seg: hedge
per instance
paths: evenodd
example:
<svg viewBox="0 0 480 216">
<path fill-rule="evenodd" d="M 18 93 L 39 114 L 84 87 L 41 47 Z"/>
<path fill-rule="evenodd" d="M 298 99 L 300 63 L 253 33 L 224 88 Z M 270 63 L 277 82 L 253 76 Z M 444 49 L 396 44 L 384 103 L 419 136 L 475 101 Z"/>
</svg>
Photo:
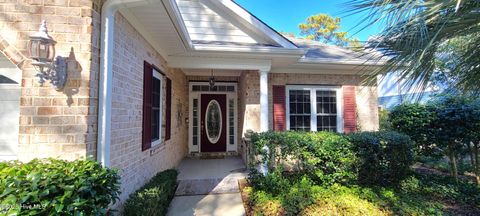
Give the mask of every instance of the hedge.
<svg viewBox="0 0 480 216">
<path fill-rule="evenodd" d="M 270 172 L 274 172 L 279 169 L 282 173 L 286 164 L 294 162 L 293 172 L 302 175 L 306 175 L 311 179 L 320 184 L 329 185 L 336 183 L 344 184 L 357 182 L 361 184 L 372 184 L 387 185 L 397 183 L 408 175 L 413 161 L 413 143 L 407 135 L 389 131 L 375 132 L 361 132 L 345 135 L 329 132 L 298 132 L 294 131 L 278 132 L 269 131 L 262 133 L 253 133 L 251 136 L 254 152 L 257 156 L 261 156 L 262 160 L 256 163 L 267 163 Z M 264 151 L 263 146 L 269 147 L 269 152 Z M 258 173 L 253 173 L 253 177 Z"/>
<path fill-rule="evenodd" d="M 397 183 L 407 177 L 410 173 L 410 167 L 413 163 L 414 154 L 413 151 L 413 143 L 408 136 L 400 133 L 389 131 L 384 131 L 380 132 L 361 132 L 350 134 L 348 136 L 354 147 L 358 160 L 357 164 L 358 168 L 358 183 L 372 185 L 389 185 Z"/>
<path fill-rule="evenodd" d="M 267 162 L 271 172 L 278 168 L 282 168 L 285 162 L 292 161 L 296 163 L 296 171 L 302 174 L 308 175 L 311 179 L 323 184 L 344 183 L 350 182 L 355 179 L 355 173 L 352 171 L 356 161 L 356 157 L 352 149 L 352 145 L 346 138 L 339 134 L 328 132 L 297 132 L 293 131 L 279 132 L 274 132 L 271 131 L 262 133 L 253 133 L 251 138 L 254 148 L 255 155 L 262 155 L 264 160 L 263 162 Z M 263 146 L 268 146 L 270 151 L 268 153 L 263 150 Z"/>
<path fill-rule="evenodd" d="M 0 213 L 8 215 L 105 215 L 108 205 L 117 201 L 119 193 L 119 176 L 116 170 L 109 169 L 103 167 L 97 162 L 89 160 L 81 160 L 69 161 L 53 159 L 36 159 L 27 163 L 23 163 L 16 161 L 0 163 L 0 204 L 2 208 Z"/>
<path fill-rule="evenodd" d="M 141 188 L 134 193 L 130 195 L 124 206 L 124 216 L 149 216 L 166 215 L 169 205 L 174 196 L 176 188 L 176 183 L 178 174 L 176 170 L 165 170 L 167 171 L 160 172 Z"/>
</svg>

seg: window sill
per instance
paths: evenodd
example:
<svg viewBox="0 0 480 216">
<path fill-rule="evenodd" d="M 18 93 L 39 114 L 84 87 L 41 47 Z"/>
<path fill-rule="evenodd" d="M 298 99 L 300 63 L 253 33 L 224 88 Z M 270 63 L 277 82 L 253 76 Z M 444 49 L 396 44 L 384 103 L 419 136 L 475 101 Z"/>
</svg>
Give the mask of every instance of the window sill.
<svg viewBox="0 0 480 216">
<path fill-rule="evenodd" d="M 156 155 L 157 154 L 165 149 L 165 143 L 161 143 L 159 144 L 158 144 L 154 146 L 151 147 L 149 151 L 150 151 L 150 156 Z"/>
</svg>

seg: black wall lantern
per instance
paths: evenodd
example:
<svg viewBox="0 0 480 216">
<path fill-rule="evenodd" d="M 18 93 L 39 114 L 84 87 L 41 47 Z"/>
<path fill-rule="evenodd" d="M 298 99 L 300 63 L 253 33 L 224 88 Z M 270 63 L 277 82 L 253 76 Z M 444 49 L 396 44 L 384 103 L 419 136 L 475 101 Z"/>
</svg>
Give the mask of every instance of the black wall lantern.
<svg viewBox="0 0 480 216">
<path fill-rule="evenodd" d="M 56 42 L 48 33 L 45 21 L 42 21 L 39 31 L 30 36 L 30 40 L 28 46 L 29 53 L 32 60 L 32 64 L 38 72 L 36 76 L 39 78 L 39 82 L 42 86 L 46 80 L 50 80 L 51 83 L 56 90 L 61 90 L 65 85 L 67 77 L 67 67 L 66 58 L 59 56 L 55 57 L 55 46 Z"/>
</svg>

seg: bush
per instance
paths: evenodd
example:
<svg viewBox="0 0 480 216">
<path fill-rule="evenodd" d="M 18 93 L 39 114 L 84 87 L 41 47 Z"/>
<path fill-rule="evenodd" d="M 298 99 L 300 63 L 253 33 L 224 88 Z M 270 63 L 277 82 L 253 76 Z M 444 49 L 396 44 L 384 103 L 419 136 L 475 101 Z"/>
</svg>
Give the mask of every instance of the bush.
<svg viewBox="0 0 480 216">
<path fill-rule="evenodd" d="M 165 215 L 170 203 L 173 198 L 175 192 L 176 186 L 177 174 L 178 174 L 176 170 L 167 170 L 159 173 L 155 176 L 146 184 L 141 188 L 134 193 L 130 195 L 124 206 L 124 216 L 134 216 L 138 215 L 144 216 Z"/>
<path fill-rule="evenodd" d="M 393 108 L 389 115 L 389 117 L 393 130 L 408 135 L 415 143 L 415 153 L 419 156 L 425 156 L 438 158 L 442 156 L 441 152 L 437 145 L 432 141 L 433 132 L 431 126 L 436 118 L 435 114 L 429 110 L 429 108 L 425 105 L 416 103 L 414 104 L 402 104 Z"/>
<path fill-rule="evenodd" d="M 350 134 L 349 137 L 353 145 L 358 157 L 358 182 L 361 184 L 374 185 L 372 184 L 383 185 L 388 185 L 397 183 L 407 177 L 410 172 L 410 167 L 413 163 L 413 144 L 410 138 L 406 135 L 395 132 L 383 131 L 385 132 L 361 132 Z"/>
<path fill-rule="evenodd" d="M 0 163 L 0 201 L 0 205 L 12 207 L 8 209 L 3 208 L 1 214 L 14 215 L 105 215 L 109 203 L 115 203 L 118 198 L 119 192 L 119 176 L 115 170 L 102 167 L 99 163 L 89 160 L 83 160 L 69 161 L 53 159 L 40 160 L 36 159 L 26 163 L 22 163 L 17 161 Z"/>
<path fill-rule="evenodd" d="M 263 162 L 267 162 L 270 172 L 278 168 L 283 168 L 285 162 L 293 162 L 297 165 L 295 169 L 300 175 L 307 175 L 316 182 L 324 184 L 343 183 L 348 183 L 355 179 L 355 174 L 354 169 L 356 158 L 352 149 L 352 145 L 346 138 L 339 134 L 328 132 L 297 132 L 293 131 L 279 132 L 271 132 L 255 133 L 251 136 L 255 154 L 263 156 Z M 270 149 L 269 153 L 263 150 L 264 145 Z"/>
</svg>

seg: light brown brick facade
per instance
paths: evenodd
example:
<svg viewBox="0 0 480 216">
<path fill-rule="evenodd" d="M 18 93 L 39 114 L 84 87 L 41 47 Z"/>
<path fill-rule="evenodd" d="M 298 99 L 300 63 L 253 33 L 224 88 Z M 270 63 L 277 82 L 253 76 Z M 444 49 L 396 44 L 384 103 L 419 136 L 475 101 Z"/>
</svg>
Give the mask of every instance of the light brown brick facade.
<svg viewBox="0 0 480 216">
<path fill-rule="evenodd" d="M 188 94 L 188 85 L 187 78 L 181 70 L 167 68 L 165 60 L 155 50 L 133 27 L 121 14 L 117 13 L 115 23 L 115 48 L 113 60 L 113 83 L 112 116 L 111 166 L 121 169 L 122 193 L 120 198 L 122 202 L 127 198 L 129 194 L 137 189 L 157 173 L 163 170 L 175 167 L 186 155 L 188 151 L 187 138 L 188 131 L 185 119 L 188 115 Z M 171 106 L 172 120 L 171 127 L 172 131 L 171 138 L 159 147 L 152 147 L 154 154 L 149 150 L 141 151 L 142 135 L 143 65 L 144 60 L 158 67 L 172 80 L 172 102 Z"/>
<path fill-rule="evenodd" d="M 73 159 L 95 154 L 98 74 L 98 59 L 99 45 L 98 40 L 100 16 L 98 12 L 101 5 L 100 0 L 47 0 L 43 1 L 33 0 L 8 0 L 0 2 L 0 41 L 2 53 L 22 70 L 22 89 L 20 109 L 19 148 L 18 157 L 22 160 L 28 160 L 38 157 L 55 157 L 69 159 Z M 39 85 L 35 76 L 36 72 L 31 66 L 26 49 L 30 35 L 38 30 L 42 20 L 46 20 L 50 35 L 57 41 L 56 47 L 56 54 L 68 58 L 68 80 L 64 89 L 56 92 L 47 81 L 43 87 Z"/>
<path fill-rule="evenodd" d="M 104 0 L 0 0 L 0 51 L 22 70 L 22 92 L 20 100 L 19 139 L 18 159 L 27 160 L 35 158 L 54 157 L 72 160 L 89 156 L 96 157 L 98 105 L 98 89 L 100 41 L 100 9 Z M 132 193 L 158 172 L 176 166 L 188 153 L 188 125 L 185 120 L 189 116 L 188 97 L 188 80 L 207 81 L 209 77 L 195 76 L 186 77 L 184 72 L 179 69 L 168 68 L 165 60 L 120 13 L 116 13 L 114 31 L 112 109 L 110 158 L 112 167 L 119 168 L 121 172 L 121 204 Z M 171 126 L 171 139 L 157 147 L 142 152 L 143 60 L 160 68 L 172 81 Z M 37 31 L 41 20 L 46 20 L 50 35 L 57 41 L 56 47 L 57 55 L 68 57 L 68 80 L 65 88 L 60 91 L 54 90 L 47 81 L 43 87 L 39 85 L 26 51 L 29 35 Z M 376 86 L 362 86 L 360 77 L 352 75 L 334 75 L 280 74 L 270 73 L 269 78 L 269 92 L 273 91 L 271 85 L 302 84 L 323 85 L 353 85 L 357 87 L 357 110 L 360 130 L 377 130 L 378 120 Z M 260 111 L 259 98 L 260 92 L 259 75 L 257 71 L 243 71 L 239 77 L 219 77 L 217 81 L 231 81 L 238 82 L 238 143 L 240 148 L 242 135 L 248 130 L 260 131 Z M 269 93 L 269 112 L 272 113 L 272 97 Z M 269 122 L 272 129 L 272 115 L 269 114 Z"/>
</svg>

